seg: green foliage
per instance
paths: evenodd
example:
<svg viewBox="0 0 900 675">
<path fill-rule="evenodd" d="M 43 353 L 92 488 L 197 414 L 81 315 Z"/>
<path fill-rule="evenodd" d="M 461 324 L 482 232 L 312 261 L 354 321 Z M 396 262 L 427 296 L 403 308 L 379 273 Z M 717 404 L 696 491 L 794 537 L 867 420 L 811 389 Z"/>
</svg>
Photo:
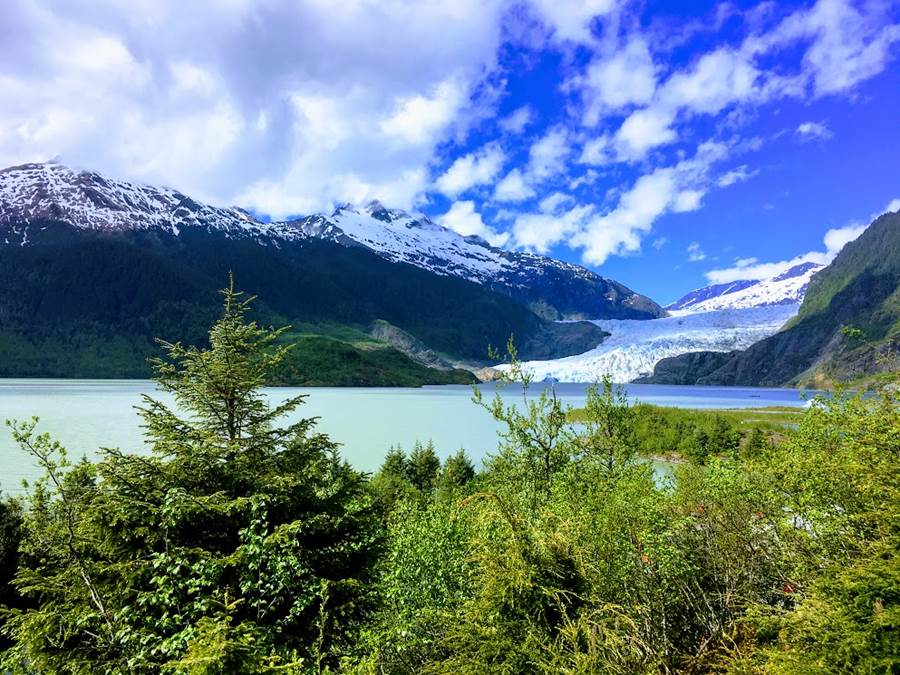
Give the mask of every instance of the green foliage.
<svg viewBox="0 0 900 675">
<path fill-rule="evenodd" d="M 842 326 L 840 330 L 843 336 L 852 344 L 859 344 L 865 341 L 865 334 L 861 329 L 851 326 Z"/>
<path fill-rule="evenodd" d="M 430 441 L 426 444 L 416 443 L 409 457 L 408 464 L 409 479 L 412 485 L 417 489 L 424 492 L 429 492 L 435 488 L 441 465 L 432 442 Z"/>
<path fill-rule="evenodd" d="M 457 452 L 447 457 L 442 468 L 439 480 L 439 485 L 443 490 L 454 491 L 462 489 L 469 485 L 475 479 L 476 473 L 475 467 L 463 448 Z"/>
<path fill-rule="evenodd" d="M 15 437 L 45 469 L 19 513 L 17 505 L 0 502 L 0 554 L 19 545 L 15 608 L 4 614 L 13 643 L 2 663 L 13 672 L 205 673 L 258 672 L 464 673 L 804 673 L 897 672 L 900 659 L 900 399 L 837 395 L 767 424 L 743 411 L 699 412 L 630 404 L 608 378 L 588 390 L 585 408 L 574 412 L 547 386 L 536 387 L 510 343 L 510 384 L 521 387 L 521 396 L 486 400 L 477 388 L 472 398 L 500 424 L 499 447 L 478 472 L 462 450 L 441 463 L 431 443 L 391 449 L 370 483 L 340 460 L 332 441 L 314 432 L 314 419 L 277 425 L 303 398 L 270 408 L 258 389 L 290 352 L 278 334 L 246 321 L 247 302 L 228 289 L 224 316 L 210 331 L 206 350 L 165 343 L 167 358 L 156 361 L 159 385 L 177 399 L 174 410 L 148 397 L 140 409 L 154 455 L 140 458 L 109 449 L 100 463 L 69 462 L 64 449 L 29 423 L 14 426 Z M 689 458 L 664 479 L 645 458 L 673 453 Z"/>
<path fill-rule="evenodd" d="M 53 672 L 264 672 L 292 668 L 315 672 L 334 666 L 363 625 L 371 605 L 368 584 L 377 543 L 377 515 L 362 476 L 340 460 L 334 443 L 314 430 L 314 419 L 302 419 L 280 427 L 278 422 L 303 402 L 299 396 L 271 408 L 259 389 L 290 349 L 278 343 L 279 332 L 266 330 L 245 319 L 250 300 L 227 288 L 223 317 L 209 330 L 209 350 L 163 342 L 167 357 L 155 361 L 158 386 L 175 397 L 175 410 L 148 396 L 139 410 L 154 454 L 146 458 L 108 449 L 100 463 L 69 463 L 63 448 L 47 436 L 35 434 L 35 421 L 15 426 L 15 439 L 44 467 L 45 477 L 33 486 L 26 505 L 22 554 L 16 585 L 32 606 L 12 614 L 9 623 L 16 644 L 4 658 L 8 668 Z"/>
<path fill-rule="evenodd" d="M 427 367 L 413 361 L 410 357 L 396 349 L 380 345 L 363 349 L 345 342 L 321 336 L 285 336 L 285 342 L 294 346 L 270 378 L 270 384 L 300 386 L 394 386 L 413 387 L 442 384 L 470 384 L 476 380 L 471 372 L 459 369 L 446 371 Z"/>
<path fill-rule="evenodd" d="M 3 614 L 4 608 L 15 608 L 21 606 L 21 599 L 13 584 L 13 580 L 18 566 L 18 551 L 21 539 L 22 517 L 21 507 L 19 503 L 11 499 L 0 496 L 0 652 L 11 644 L 4 633 L 5 616 Z"/>
<path fill-rule="evenodd" d="M 898 560 L 900 414 L 896 400 L 876 401 L 845 397 L 820 401 L 804 413 L 799 429 L 781 429 L 777 435 L 758 427 L 741 430 L 738 416 L 630 406 L 608 381 L 590 391 L 588 405 L 575 416 L 547 388 L 532 396 L 530 379 L 514 359 L 512 372 L 524 389 L 518 404 L 474 398 L 504 425 L 499 449 L 462 499 L 399 500 L 388 523 L 392 555 L 377 584 L 381 598 L 403 599 L 386 605 L 357 665 L 362 672 L 552 672 L 593 673 L 680 672 L 787 673 L 893 672 L 900 664 L 900 580 Z M 665 448 L 697 446 L 695 461 L 681 466 L 665 482 L 641 459 L 655 430 Z"/>
<path fill-rule="evenodd" d="M 802 545 L 796 568 L 797 581 L 790 584 L 797 601 L 780 612 L 761 607 L 757 609 L 754 627 L 759 631 L 757 647 L 769 672 L 792 673 L 895 672 L 900 666 L 900 463 L 900 400 L 887 396 L 872 400 L 839 396 L 832 401 L 821 401 L 809 410 L 796 432 L 761 458 L 762 470 L 782 496 Z"/>
</svg>

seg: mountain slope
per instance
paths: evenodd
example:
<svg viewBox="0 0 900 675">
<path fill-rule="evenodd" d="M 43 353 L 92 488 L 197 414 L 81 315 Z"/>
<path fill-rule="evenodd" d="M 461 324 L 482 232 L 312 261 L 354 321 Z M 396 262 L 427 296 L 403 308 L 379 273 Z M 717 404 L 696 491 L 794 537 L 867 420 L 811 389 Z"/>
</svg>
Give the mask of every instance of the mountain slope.
<svg viewBox="0 0 900 675">
<path fill-rule="evenodd" d="M 42 355 L 62 354 L 56 371 L 39 370 L 41 375 L 75 375 L 75 363 L 83 365 L 78 376 L 88 376 L 93 366 L 98 376 L 136 376 L 148 373 L 143 359 L 155 350 L 155 335 L 197 344 L 218 310 L 217 290 L 233 270 L 239 287 L 260 297 L 259 319 L 278 325 L 292 323 L 349 325 L 364 330 L 378 318 L 389 322 L 454 360 L 483 364 L 490 345 L 499 345 L 514 333 L 526 352 L 546 357 L 587 350 L 601 341 L 604 333 L 590 323 L 554 324 L 541 319 L 510 298 L 458 278 L 438 276 L 407 264 L 392 264 L 366 250 L 315 239 L 267 243 L 200 228 L 185 228 L 178 236 L 166 231 L 127 231 L 112 233 L 78 229 L 55 221 L 32 221 L 30 246 L 0 246 L 0 361 L 6 377 L 37 374 Z M 35 355 L 36 361 L 15 356 L 28 353 Z"/>
<path fill-rule="evenodd" d="M 252 238 L 262 242 L 282 243 L 317 237 L 347 247 L 364 248 L 389 261 L 407 263 L 439 275 L 457 277 L 483 285 L 518 300 L 546 318 L 651 318 L 664 315 L 664 311 L 654 302 L 613 281 L 578 266 L 533 254 L 506 251 L 492 247 L 478 237 L 464 237 L 421 216 L 415 216 L 372 202 L 362 209 L 343 206 L 330 215 L 320 214 L 286 222 L 264 223 L 239 208 L 219 208 L 205 205 L 177 191 L 114 180 L 93 172 L 75 170 L 58 163 L 22 165 L 0 171 L 0 227 L 7 225 L 0 238 L 0 245 L 28 244 L 35 234 L 34 222 L 63 221 L 81 229 L 110 233 L 129 231 L 163 231 L 176 236 L 188 228 L 219 232 L 230 238 Z"/>
<path fill-rule="evenodd" d="M 581 267 L 543 256 L 522 252 L 512 252 L 493 247 L 479 237 L 464 237 L 422 216 L 413 216 L 403 211 L 385 208 L 380 202 L 374 201 L 360 209 L 344 205 L 329 216 L 315 215 L 288 223 L 307 235 L 327 239 L 345 245 L 364 247 L 391 261 L 409 263 L 442 275 L 457 276 L 488 286 L 522 302 L 547 318 L 556 319 L 632 318 L 643 319 L 663 316 L 664 312 L 657 304 L 622 285 Z"/>
<path fill-rule="evenodd" d="M 808 262 L 797 265 L 780 274 L 767 279 L 757 280 L 740 280 L 729 283 L 710 286 L 692 291 L 665 308 L 670 311 L 683 311 L 698 312 L 728 309 L 738 309 L 779 305 L 796 305 L 801 303 L 812 278 L 823 266 L 817 263 Z"/>
<path fill-rule="evenodd" d="M 743 350 L 726 355 L 703 352 L 663 360 L 656 366 L 653 376 L 642 381 L 658 383 L 762 385 L 766 386 L 808 383 L 823 386 L 839 381 L 850 381 L 900 370 L 900 212 L 881 215 L 853 242 L 846 245 L 833 262 L 812 278 L 797 316 L 780 332 Z"/>
</svg>

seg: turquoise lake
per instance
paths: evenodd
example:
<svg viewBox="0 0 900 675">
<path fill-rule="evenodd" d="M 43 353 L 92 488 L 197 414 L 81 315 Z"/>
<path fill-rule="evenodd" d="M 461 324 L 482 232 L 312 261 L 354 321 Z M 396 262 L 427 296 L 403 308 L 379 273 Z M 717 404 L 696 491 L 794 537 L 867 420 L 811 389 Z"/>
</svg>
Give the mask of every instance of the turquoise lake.
<svg viewBox="0 0 900 675">
<path fill-rule="evenodd" d="M 296 417 L 320 416 L 319 429 L 341 443 L 344 456 L 360 470 L 373 471 L 379 466 L 386 451 L 394 444 L 409 449 L 418 440 L 432 440 L 442 458 L 462 447 L 478 462 L 496 447 L 498 427 L 486 412 L 471 402 L 471 386 L 436 386 L 417 389 L 393 388 L 272 388 L 264 390 L 274 403 L 297 394 L 309 395 Z M 98 447 L 112 447 L 139 452 L 145 450 L 139 418 L 134 409 L 145 393 L 167 402 L 168 397 L 156 391 L 152 381 L 0 379 L 0 420 L 40 418 L 39 430 L 48 432 L 68 448 L 71 456 L 94 456 Z M 629 398 L 649 403 L 690 408 L 738 408 L 772 406 L 803 406 L 810 394 L 792 389 L 645 385 L 626 385 Z M 21 481 L 37 475 L 31 458 L 15 445 L 6 427 L 0 428 L 0 489 L 13 493 L 21 492 Z M 575 407 L 584 402 L 587 385 L 564 383 L 555 385 L 561 398 Z M 510 387 L 502 394 L 512 400 L 521 400 L 521 391 Z M 494 395 L 494 385 L 481 385 L 486 396 Z"/>
</svg>

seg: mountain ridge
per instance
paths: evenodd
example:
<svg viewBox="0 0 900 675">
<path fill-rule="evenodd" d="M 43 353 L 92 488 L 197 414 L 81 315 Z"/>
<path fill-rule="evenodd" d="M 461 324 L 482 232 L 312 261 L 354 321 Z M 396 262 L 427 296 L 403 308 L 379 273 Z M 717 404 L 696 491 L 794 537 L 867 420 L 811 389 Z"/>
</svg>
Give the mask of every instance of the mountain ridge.
<svg viewBox="0 0 900 675">
<path fill-rule="evenodd" d="M 783 272 L 764 279 L 747 279 L 709 286 L 693 290 L 678 300 L 666 306 L 666 310 L 672 312 L 686 311 L 695 312 L 728 309 L 739 309 L 779 305 L 789 305 L 800 304 L 814 275 L 825 266 L 812 262 L 804 262 L 793 266 Z"/>
<path fill-rule="evenodd" d="M 44 220 L 66 221 L 80 228 L 109 233 L 136 230 L 160 230 L 178 237 L 184 227 L 223 232 L 226 237 L 248 237 L 272 245 L 309 238 L 323 239 L 345 246 L 365 247 L 386 260 L 410 264 L 440 275 L 467 279 L 512 297 L 547 319 L 654 318 L 666 314 L 658 304 L 614 281 L 579 266 L 532 253 L 502 250 L 475 236 L 465 237 L 426 218 L 372 201 L 364 207 L 338 206 L 330 215 L 316 214 L 283 221 L 265 222 L 237 207 L 212 207 L 171 188 L 162 188 L 112 179 L 93 171 L 77 170 L 59 163 L 21 165 L 0 170 L 0 227 L 0 245 L 27 245 L 35 235 L 31 224 Z"/>
</svg>

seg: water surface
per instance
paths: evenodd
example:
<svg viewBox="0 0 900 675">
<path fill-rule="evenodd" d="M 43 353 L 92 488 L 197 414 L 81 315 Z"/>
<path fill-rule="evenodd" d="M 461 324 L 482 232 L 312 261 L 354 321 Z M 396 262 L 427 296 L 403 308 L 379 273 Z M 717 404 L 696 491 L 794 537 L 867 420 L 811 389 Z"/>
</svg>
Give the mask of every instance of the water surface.
<svg viewBox="0 0 900 675">
<path fill-rule="evenodd" d="M 392 444 L 409 449 L 418 440 L 432 440 L 442 458 L 463 447 L 476 462 L 495 448 L 498 427 L 486 412 L 471 402 L 472 388 L 465 386 L 436 386 L 420 388 L 271 388 L 265 390 L 274 404 L 296 394 L 307 394 L 306 403 L 299 408 L 294 417 L 320 416 L 319 429 L 341 443 L 344 456 L 360 470 L 374 471 Z M 157 391 L 150 380 L 76 380 L 0 379 L 0 420 L 40 417 L 39 431 L 47 431 L 69 449 L 71 456 L 95 456 L 98 447 L 113 447 L 136 452 L 145 451 L 139 417 L 134 409 L 145 393 L 170 403 L 170 397 Z M 647 385 L 626 385 L 629 398 L 653 404 L 691 408 L 737 408 L 779 405 L 802 406 L 805 402 L 804 393 L 789 389 Z M 6 427 L 0 428 L 0 490 L 18 493 L 22 479 L 34 478 L 36 471 L 32 459 L 15 445 Z M 584 402 L 587 384 L 557 383 L 557 392 L 565 402 L 578 406 Z M 521 390 L 510 387 L 502 394 L 512 400 L 521 399 Z M 494 395 L 495 385 L 481 385 L 486 396 Z"/>
</svg>

